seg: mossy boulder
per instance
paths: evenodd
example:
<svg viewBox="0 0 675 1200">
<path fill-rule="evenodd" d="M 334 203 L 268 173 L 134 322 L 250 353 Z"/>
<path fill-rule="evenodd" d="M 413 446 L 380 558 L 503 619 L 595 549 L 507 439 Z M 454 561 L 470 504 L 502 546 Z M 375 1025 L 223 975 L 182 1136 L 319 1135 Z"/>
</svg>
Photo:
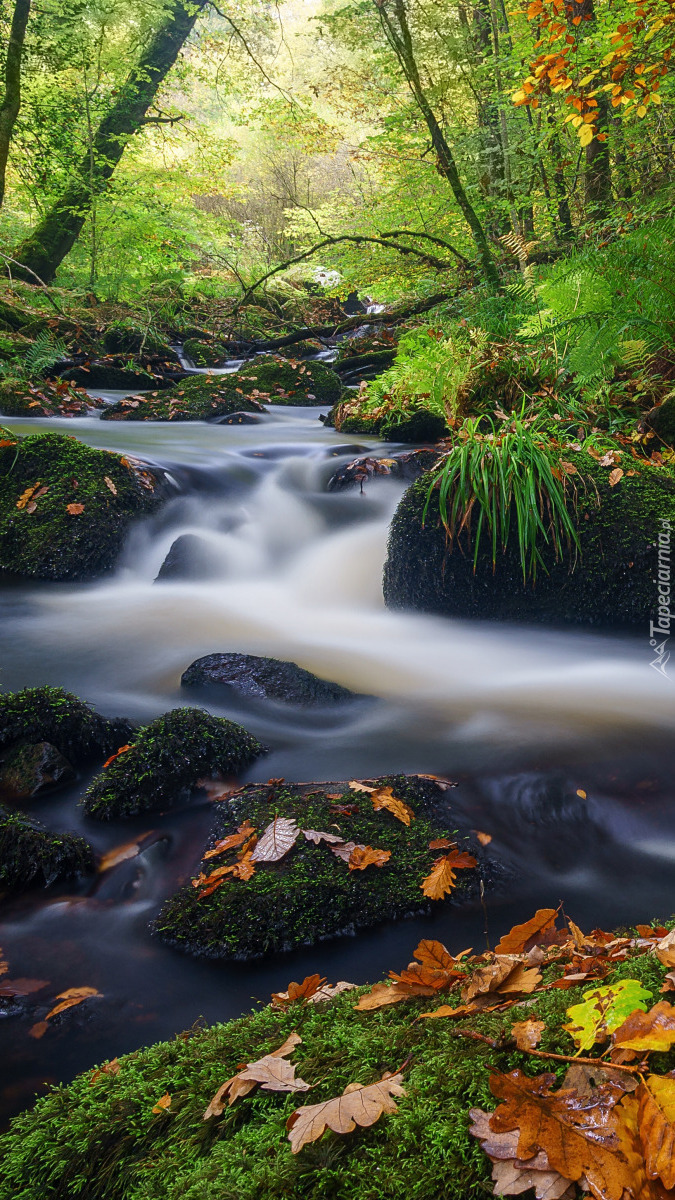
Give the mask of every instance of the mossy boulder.
<svg viewBox="0 0 675 1200">
<path fill-rule="evenodd" d="M 201 658 L 192 663 L 181 676 L 182 688 L 217 689 L 245 697 L 275 700 L 302 706 L 317 706 L 348 702 L 356 698 L 355 693 L 339 685 L 320 678 L 292 662 L 239 653 L 216 653 Z"/>
<path fill-rule="evenodd" d="M 582 1001 L 584 988 L 544 990 L 503 1012 L 469 1014 L 459 1019 L 420 1020 L 420 1014 L 438 1006 L 436 999 L 412 998 L 377 1012 L 354 1011 L 361 990 L 343 992 L 332 1000 L 316 1004 L 297 1002 L 282 1010 L 268 1005 L 248 1016 L 204 1029 L 197 1025 L 173 1039 L 120 1057 L 118 1071 L 88 1070 L 67 1085 L 56 1088 L 13 1121 L 9 1131 L 0 1137 L 0 1200 L 60 1200 L 75 1195 L 91 1200 L 294 1200 L 479 1200 L 492 1195 L 491 1162 L 470 1132 L 470 1108 L 494 1111 L 497 1102 L 490 1088 L 490 1072 L 520 1070 L 530 1078 L 554 1070 L 560 1083 L 568 1064 L 538 1059 L 513 1047 L 513 1024 L 527 1020 L 544 1022 L 540 1050 L 572 1057 L 576 1048 L 566 1029 L 568 1008 Z M 405 1096 L 397 1097 L 397 1109 L 370 1126 L 343 1136 L 327 1131 L 318 1142 L 292 1154 L 285 1127 L 290 1114 L 301 1105 L 321 1103 L 342 1094 L 349 1083 L 371 1084 L 404 1065 Z M 292 1056 L 299 1077 L 313 1086 L 307 1095 L 256 1090 L 205 1122 L 204 1112 L 220 1086 L 240 1068 L 279 1048 L 293 1031 L 302 1038 Z M 626 962 L 612 968 L 602 983 L 636 978 L 657 1002 L 667 970 L 652 954 L 631 952 Z M 659 1073 L 675 1066 L 673 1051 L 657 1056 Z M 459 989 L 440 998 L 451 1006 L 459 1004 Z M 156 1111 L 157 1101 L 168 1094 L 171 1109 Z M 553 982 L 560 970 L 547 967 L 545 982 Z M 447 938 L 449 948 L 456 953 L 461 947 Z M 390 966 L 400 971 L 405 955 Z"/>
<path fill-rule="evenodd" d="M 168 389 L 125 397 L 103 411 L 101 420 L 156 421 L 175 421 L 179 422 L 212 420 L 239 412 L 265 413 L 267 409 L 256 399 L 245 395 L 234 387 L 234 375 L 220 376 L 192 375 Z"/>
<path fill-rule="evenodd" d="M 47 742 L 20 743 L 4 753 L 0 752 L 0 802 L 12 804 L 24 803 L 75 780 L 76 772 L 70 763 L 54 746 Z"/>
<path fill-rule="evenodd" d="M 131 746 L 114 758 L 92 782 L 82 801 L 88 815 L 103 820 L 134 816 L 139 813 L 166 810 L 186 797 L 202 777 L 237 774 L 265 751 L 265 747 L 241 726 L 224 718 L 217 718 L 196 708 L 183 708 L 170 711 L 136 732 Z"/>
<path fill-rule="evenodd" d="M 148 389 L 163 386 L 163 380 L 141 364 L 131 365 L 121 365 L 115 361 L 97 360 L 84 365 L 76 365 L 67 367 L 60 372 L 60 377 L 82 387 L 99 389 L 126 390 Z"/>
<path fill-rule="evenodd" d="M 217 340 L 207 341 L 197 338 L 187 338 L 183 344 L 183 353 L 198 367 L 212 367 L 224 365 L 230 356 L 224 343 Z"/>
<path fill-rule="evenodd" d="M 17 743 L 47 742 L 56 747 L 63 756 L 76 765 L 87 762 L 97 757 L 107 757 L 132 736 L 133 726 L 124 719 L 106 719 L 76 696 L 59 688 L 35 687 L 16 692 L 0 694 L 0 753 Z"/>
<path fill-rule="evenodd" d="M 51 433 L 19 438 L 15 435 L 0 438 L 0 569 L 20 576 L 54 580 L 88 580 L 99 576 L 115 564 L 132 521 L 155 512 L 163 495 L 159 476 L 150 469 L 113 452 L 94 449 L 67 435 Z"/>
<path fill-rule="evenodd" d="M 259 863 L 254 875 L 244 882 L 229 878 L 211 895 L 200 899 L 199 889 L 188 885 L 166 902 L 153 928 L 168 944 L 202 957 L 247 961 L 339 936 L 389 920 L 429 911 L 431 904 L 421 892 L 421 881 L 428 875 L 436 855 L 429 848 L 429 841 L 452 833 L 441 785 L 417 776 L 396 776 L 374 781 L 373 786 L 391 786 L 395 795 L 412 809 L 414 817 L 408 827 L 387 810 L 376 811 L 368 794 L 354 792 L 347 783 L 323 784 L 249 784 L 218 806 L 213 842 L 225 837 L 247 819 L 260 833 L 276 816 L 292 818 L 301 829 L 328 831 L 355 843 L 392 852 L 385 866 L 352 871 L 324 842 L 317 845 L 300 836 L 292 849 L 279 863 Z M 478 871 L 459 870 L 453 903 L 477 894 Z M 219 866 L 235 860 L 236 850 L 216 859 Z M 216 864 L 212 859 L 203 859 L 201 870 L 208 874 Z"/>
<path fill-rule="evenodd" d="M 94 857 L 92 849 L 84 839 L 72 834 L 57 834 L 46 829 L 36 821 L 22 813 L 9 813 L 0 807 L 0 893 L 18 891 L 30 886 L 47 886 L 61 879 L 91 872 L 94 867 Z"/>
<path fill-rule="evenodd" d="M 141 324 L 132 318 L 122 318 L 109 324 L 103 336 L 103 345 L 109 353 L 135 354 L 141 352 L 148 354 L 160 354 L 165 352 L 172 353 L 164 336 L 152 328 Z"/>
<path fill-rule="evenodd" d="M 656 434 L 659 440 L 669 446 L 675 446 L 675 392 L 668 395 L 661 404 L 651 409 L 647 414 L 644 420 L 645 425 Z"/>
<path fill-rule="evenodd" d="M 261 355 L 248 365 L 229 377 L 231 384 L 249 395 L 253 394 L 260 399 L 276 405 L 301 406 L 332 405 L 338 401 L 342 392 L 342 384 L 337 374 L 322 362 L 311 360 L 284 359 L 276 356 Z"/>
<path fill-rule="evenodd" d="M 448 434 L 448 428 L 445 419 L 437 414 L 425 409 L 419 409 L 415 411 L 395 412 L 384 416 L 380 421 L 379 430 L 379 435 L 383 440 L 391 442 L 416 443 L 436 443 Z"/>
<path fill-rule="evenodd" d="M 384 596 L 387 607 L 436 613 L 456 617 L 583 625 L 605 628 L 645 630 L 657 607 L 658 536 L 667 521 L 675 525 L 675 480 L 667 468 L 658 468 L 626 457 L 623 478 L 612 488 L 608 471 L 585 453 L 565 452 L 575 468 L 576 520 L 580 544 L 578 555 L 568 548 L 557 561 L 550 545 L 543 545 L 544 566 L 539 566 L 535 583 L 523 583 L 514 514 L 510 539 L 504 552 L 499 552 L 494 570 L 487 536 L 483 538 L 475 572 L 473 568 L 473 545 L 464 532 L 450 551 L 438 508 L 438 489 L 432 489 L 428 511 L 424 513 L 434 473 L 425 474 L 407 490 L 396 511 L 390 530 L 388 554 L 384 572 Z"/>
<path fill-rule="evenodd" d="M 89 415 L 102 407 L 102 402 L 89 396 L 84 389 L 69 383 L 58 383 L 51 381 L 34 382 L 5 380 L 0 385 L 0 415 L 13 417 L 28 418 L 84 416 Z"/>
</svg>

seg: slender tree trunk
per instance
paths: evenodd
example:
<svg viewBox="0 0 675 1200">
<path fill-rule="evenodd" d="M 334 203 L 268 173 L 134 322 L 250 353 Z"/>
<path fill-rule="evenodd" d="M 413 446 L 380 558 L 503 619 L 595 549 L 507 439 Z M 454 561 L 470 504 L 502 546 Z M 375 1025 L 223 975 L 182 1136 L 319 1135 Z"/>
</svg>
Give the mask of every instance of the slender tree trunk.
<svg viewBox="0 0 675 1200">
<path fill-rule="evenodd" d="M 501 283 L 484 228 L 465 190 L 450 146 L 423 88 L 414 54 L 411 35 L 407 20 L 404 0 L 393 0 L 392 6 L 396 22 L 395 26 L 385 5 L 387 0 L 374 0 L 388 41 L 397 57 L 411 91 L 428 128 L 436 155 L 438 171 L 447 181 L 471 231 L 486 279 L 497 290 L 501 290 Z"/>
<path fill-rule="evenodd" d="M 4 93 L 0 113 L 0 208 L 4 200 L 6 172 L 9 150 L 14 126 L 20 111 L 21 99 L 21 63 L 26 30 L 31 6 L 31 0 L 15 0 L 14 10 L 6 56 L 4 80 Z"/>
<path fill-rule="evenodd" d="M 35 275 L 47 283 L 52 280 L 60 264 L 75 244 L 87 219 L 95 197 L 104 191 L 122 157 L 128 140 L 144 123 L 145 115 L 166 75 L 174 64 L 199 15 L 207 5 L 207 0 L 177 0 L 167 21 L 152 36 L 140 61 L 129 74 L 112 107 L 94 133 L 92 147 L 78 165 L 70 185 L 13 255 L 27 269 L 23 274 L 17 267 L 13 274 L 22 275 L 29 282 L 35 282 Z"/>
<path fill-rule="evenodd" d="M 609 102 L 606 94 L 598 93 L 597 99 L 598 109 L 598 118 L 597 125 L 605 140 L 601 141 L 596 135 L 585 148 L 585 202 L 594 217 L 604 219 L 608 214 L 612 197 L 612 181 L 610 151 L 608 139 L 609 118 Z M 594 24 L 596 19 L 594 0 L 569 0 L 566 9 L 571 32 L 581 42 L 585 23 Z M 581 23 L 576 27 L 572 26 L 572 21 L 580 17 Z"/>
</svg>

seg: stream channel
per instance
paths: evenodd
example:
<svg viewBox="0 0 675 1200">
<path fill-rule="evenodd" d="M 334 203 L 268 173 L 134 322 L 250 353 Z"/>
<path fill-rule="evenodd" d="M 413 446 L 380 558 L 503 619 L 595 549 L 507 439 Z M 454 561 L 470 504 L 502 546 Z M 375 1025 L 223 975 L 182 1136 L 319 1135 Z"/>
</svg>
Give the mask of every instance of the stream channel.
<svg viewBox="0 0 675 1200">
<path fill-rule="evenodd" d="M 363 437 L 351 442 L 321 424 L 317 408 L 275 408 L 256 425 L 109 423 L 94 418 L 6 421 L 20 432 L 60 429 L 92 445 L 138 456 L 167 468 L 181 489 L 159 515 L 132 530 L 115 573 L 94 584 L 5 584 L 0 590 L 0 685 L 5 691 L 45 683 L 72 690 L 105 713 L 146 721 L 195 698 L 180 690 L 180 675 L 195 658 L 213 652 L 239 651 L 292 660 L 318 674 L 376 699 L 327 711 L 306 711 L 275 703 L 202 704 L 212 712 L 243 723 L 272 749 L 241 780 L 281 777 L 294 781 L 368 778 L 390 772 L 431 772 L 459 781 L 452 800 L 468 825 L 493 835 L 492 849 L 510 868 L 510 883 L 486 900 L 491 942 L 538 907 L 559 904 L 584 928 L 650 920 L 675 911 L 674 682 L 649 668 L 648 613 L 643 639 L 459 621 L 385 610 L 380 589 L 388 525 L 404 486 L 379 477 L 356 492 L 327 492 L 332 472 L 362 452 L 386 456 L 393 448 Z M 49 980 L 49 989 L 0 1017 L 0 1121 L 26 1106 L 51 1083 L 68 1080 L 79 1071 L 192 1026 L 236 1017 L 308 973 L 363 983 L 406 965 L 420 936 L 441 938 L 451 950 L 485 948 L 485 916 L 479 907 L 451 908 L 250 965 L 198 962 L 162 946 L 147 930 L 162 901 L 194 872 L 211 825 L 211 801 L 202 791 L 183 810 L 107 825 L 84 818 L 76 803 L 88 780 L 82 777 L 75 788 L 33 804 L 31 811 L 51 829 L 82 831 L 99 854 L 144 835 L 142 853 L 79 885 L 28 892 L 3 907 L 0 941 L 13 975 Z M 155 581 L 174 539 L 186 533 L 202 536 L 207 551 L 200 578 Z M 57 991 L 95 985 L 103 999 L 72 1010 L 38 1042 L 27 1033 Z"/>
</svg>

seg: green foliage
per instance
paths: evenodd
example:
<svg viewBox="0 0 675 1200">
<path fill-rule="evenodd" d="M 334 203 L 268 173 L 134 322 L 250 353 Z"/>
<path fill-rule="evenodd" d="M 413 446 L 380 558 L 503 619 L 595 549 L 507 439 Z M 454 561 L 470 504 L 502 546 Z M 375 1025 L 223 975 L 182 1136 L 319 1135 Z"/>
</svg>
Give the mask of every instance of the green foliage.
<svg viewBox="0 0 675 1200">
<path fill-rule="evenodd" d="M 620 1026 L 629 1015 L 637 1010 L 645 1012 L 648 1006 L 645 1002 L 653 999 L 652 993 L 644 988 L 638 979 L 624 979 L 616 983 L 587 989 L 584 993 L 582 1002 L 567 1009 L 567 1016 L 571 1019 L 565 1027 L 572 1036 L 579 1050 L 589 1050 L 598 1042 L 603 1041 Z"/>
<path fill-rule="evenodd" d="M 54 337 L 50 330 L 42 330 L 36 336 L 32 344 L 26 353 L 24 359 L 24 369 L 27 376 L 36 376 L 40 377 L 47 373 L 50 368 L 68 355 L 68 347 L 63 339 Z"/>
<path fill-rule="evenodd" d="M 534 422 L 515 417 L 509 423 L 497 426 L 490 419 L 466 421 L 461 438 L 448 454 L 429 487 L 424 512 L 426 516 L 433 491 L 437 490 L 440 514 L 451 546 L 465 530 L 473 543 L 473 561 L 475 570 L 484 534 L 490 544 L 493 569 L 496 564 L 498 551 L 506 548 L 511 532 L 515 527 L 523 580 L 536 578 L 537 569 L 543 562 L 541 543 L 552 546 L 557 559 L 565 545 L 578 547 L 578 537 L 574 520 L 569 510 L 568 486 L 555 469 L 549 444 Z"/>
<path fill-rule="evenodd" d="M 401 336 L 394 364 L 368 386 L 365 410 L 385 408 L 388 413 L 405 413 L 420 407 L 446 419 L 455 419 L 473 368 L 479 356 L 484 338 L 472 339 L 459 333 L 445 337 L 442 331 L 435 328 L 418 328 Z"/>
</svg>

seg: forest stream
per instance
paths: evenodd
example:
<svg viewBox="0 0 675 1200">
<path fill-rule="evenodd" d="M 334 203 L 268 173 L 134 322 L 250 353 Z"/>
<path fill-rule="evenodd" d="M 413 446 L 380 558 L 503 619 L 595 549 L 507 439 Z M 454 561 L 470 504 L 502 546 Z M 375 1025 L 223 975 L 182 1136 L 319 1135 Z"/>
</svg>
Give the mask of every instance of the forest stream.
<svg viewBox="0 0 675 1200">
<path fill-rule="evenodd" d="M 104 997 L 92 1012 L 75 1010 L 65 1032 L 38 1041 L 28 1036 L 30 1013 L 0 1023 L 0 1113 L 4 1122 L 47 1088 L 98 1062 L 172 1035 L 194 1024 L 234 1018 L 294 979 L 317 970 L 332 980 L 371 981 L 408 960 L 419 936 L 439 937 L 451 948 L 485 946 L 485 922 L 492 942 L 538 906 L 559 905 L 584 928 L 646 920 L 671 913 L 675 850 L 672 733 L 675 719 L 671 682 L 650 668 L 649 638 L 624 640 L 586 633 L 472 623 L 384 610 L 380 588 L 388 524 L 404 486 L 382 478 L 349 492 L 327 492 L 328 478 L 360 452 L 385 456 L 392 448 L 365 437 L 351 442 L 319 423 L 317 409 L 284 407 L 248 426 L 103 423 L 94 418 L 6 423 L 20 432 L 61 429 L 94 446 L 132 454 L 166 468 L 178 489 L 157 517 L 134 527 L 115 575 L 93 584 L 11 584 L 0 591 L 0 658 L 4 690 L 46 683 L 68 688 L 105 713 L 143 721 L 195 699 L 180 692 L 180 675 L 196 657 L 216 651 L 239 651 L 288 659 L 365 697 L 331 712 L 301 710 L 270 702 L 203 707 L 241 722 L 272 749 L 241 778 L 303 781 L 367 778 L 390 772 L 432 772 L 457 781 L 452 803 L 473 828 L 491 833 L 495 852 L 506 864 L 508 881 L 488 898 L 486 914 L 477 906 L 443 911 L 251 965 L 216 964 L 184 958 L 149 936 L 148 926 L 163 900 L 194 872 L 211 824 L 211 800 L 203 790 L 182 810 L 108 825 L 86 819 L 76 805 L 87 780 L 35 807 L 41 821 L 53 829 L 83 831 L 98 853 L 138 840 L 142 852 L 74 888 L 58 887 L 22 895 L 4 908 L 0 941 L 16 975 L 49 979 L 52 993 L 74 986 L 95 986 Z M 208 570 L 188 581 L 156 579 L 168 552 L 181 534 L 198 534 L 208 551 Z"/>
</svg>

